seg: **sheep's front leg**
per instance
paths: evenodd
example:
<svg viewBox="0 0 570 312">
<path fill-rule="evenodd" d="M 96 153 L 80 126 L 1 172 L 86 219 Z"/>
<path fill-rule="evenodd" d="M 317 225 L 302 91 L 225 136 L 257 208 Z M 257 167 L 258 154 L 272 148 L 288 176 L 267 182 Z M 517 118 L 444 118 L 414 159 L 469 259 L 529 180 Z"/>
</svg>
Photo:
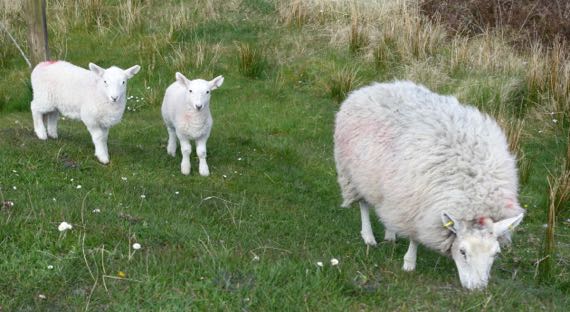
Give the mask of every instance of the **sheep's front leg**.
<svg viewBox="0 0 570 312">
<path fill-rule="evenodd" d="M 47 135 L 45 126 L 43 118 L 43 113 L 39 112 L 34 109 L 32 104 L 32 113 L 34 128 L 34 130 L 38 138 L 42 140 L 47 140 Z"/>
<path fill-rule="evenodd" d="M 361 235 L 363 239 L 367 245 L 373 246 L 377 245 L 372 229 L 370 220 L 369 209 L 369 204 L 362 200 L 359 202 L 361 214 Z"/>
<path fill-rule="evenodd" d="M 191 166 L 190 162 L 191 146 L 189 139 L 185 137 L 181 136 L 179 136 L 180 145 L 181 149 L 182 156 L 181 169 L 182 174 L 187 175 L 191 174 L 190 173 Z"/>
<path fill-rule="evenodd" d="M 417 250 L 417 244 L 414 240 L 410 240 L 409 248 L 404 257 L 404 261 L 403 268 L 404 271 L 414 271 L 416 266 Z"/>
<path fill-rule="evenodd" d="M 168 126 L 167 127 L 168 135 L 169 135 L 168 139 L 167 150 L 167 154 L 171 155 L 173 157 L 177 156 L 176 155 L 177 142 L 176 141 L 176 134 L 175 129 Z"/>
<path fill-rule="evenodd" d="M 92 137 L 93 142 L 95 147 L 95 155 L 102 164 L 108 164 L 109 162 L 108 150 L 107 149 L 108 129 L 95 126 L 87 127 Z"/>
<path fill-rule="evenodd" d="M 54 111 L 47 114 L 47 134 L 52 138 L 57 139 L 58 137 L 57 128 L 57 124 L 59 116 L 59 112 L 58 111 Z"/>
<path fill-rule="evenodd" d="M 196 151 L 199 158 L 199 172 L 201 176 L 209 176 L 210 173 L 206 159 L 207 154 L 206 145 L 207 139 L 200 139 L 196 141 Z"/>
</svg>

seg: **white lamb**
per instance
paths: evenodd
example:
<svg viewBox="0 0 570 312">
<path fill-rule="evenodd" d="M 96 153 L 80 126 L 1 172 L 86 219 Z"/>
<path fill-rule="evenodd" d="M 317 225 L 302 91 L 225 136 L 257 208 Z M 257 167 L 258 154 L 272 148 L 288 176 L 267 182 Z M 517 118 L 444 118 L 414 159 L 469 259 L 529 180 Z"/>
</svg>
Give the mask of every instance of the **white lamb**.
<svg viewBox="0 0 570 312">
<path fill-rule="evenodd" d="M 177 80 L 169 86 L 166 90 L 161 110 L 164 121 L 169 135 L 167 149 L 167 153 L 174 157 L 176 153 L 177 144 L 176 137 L 179 138 L 182 156 L 181 169 L 182 174 L 186 175 L 190 174 L 190 161 L 191 147 L 190 140 L 195 140 L 196 144 L 196 152 L 199 158 L 199 172 L 201 176 L 207 176 L 210 174 L 206 159 L 206 143 L 209 137 L 213 122 L 209 106 L 210 99 L 212 91 L 222 86 L 224 80 L 223 76 L 219 76 L 210 81 L 200 79 L 190 80 L 186 78 L 182 73 L 177 72 L 175 76 Z"/>
<path fill-rule="evenodd" d="M 40 63 L 32 70 L 31 79 L 33 91 L 33 99 L 31 103 L 31 108 L 35 133 L 39 139 L 45 140 L 49 137 L 57 139 L 57 122 L 60 114 L 70 118 L 83 121 L 91 135 L 95 148 L 95 155 L 102 164 L 109 164 L 109 159 L 107 143 L 109 128 L 120 122 L 125 109 L 126 101 L 127 80 L 131 78 L 140 70 L 140 66 L 136 65 L 126 70 L 114 66 L 107 69 L 102 68 L 92 63 L 89 64 L 90 71 L 64 61 L 49 61 Z M 44 121 L 47 121 L 47 134 Z"/>
<path fill-rule="evenodd" d="M 411 243 L 404 257 L 403 270 L 410 271 L 415 270 L 417 243 L 453 257 L 456 264 L 462 285 L 470 289 L 486 287 L 494 257 L 500 250 L 498 239 L 522 221 L 524 210 L 518 205 L 518 181 L 514 158 L 509 152 L 504 134 L 495 121 L 472 107 L 462 106 L 455 97 L 439 95 L 411 82 L 398 81 L 391 83 L 376 83 L 352 92 L 344 102 L 336 116 L 334 140 L 334 152 L 339 182 L 345 207 L 356 201 L 360 203 L 362 228 L 361 235 L 367 245 L 376 245 L 369 218 L 369 207 L 373 208 L 386 229 L 386 238 L 393 239 L 395 234 L 408 237 Z"/>
</svg>

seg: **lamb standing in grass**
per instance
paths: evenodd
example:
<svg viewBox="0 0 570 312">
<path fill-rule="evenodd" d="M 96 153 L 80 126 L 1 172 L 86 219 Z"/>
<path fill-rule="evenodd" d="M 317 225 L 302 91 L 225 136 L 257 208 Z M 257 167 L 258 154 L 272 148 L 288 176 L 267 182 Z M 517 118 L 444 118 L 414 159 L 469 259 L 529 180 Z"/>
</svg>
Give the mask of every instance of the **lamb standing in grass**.
<svg viewBox="0 0 570 312">
<path fill-rule="evenodd" d="M 99 161 L 104 164 L 109 163 L 109 159 L 107 143 L 109 129 L 121 121 L 126 103 L 127 80 L 131 78 L 140 70 L 140 66 L 136 65 L 126 70 L 114 66 L 107 69 L 102 68 L 92 63 L 89 64 L 90 71 L 64 61 L 49 61 L 40 63 L 32 70 L 31 79 L 33 91 L 33 99 L 31 103 L 31 108 L 35 133 L 39 139 L 45 140 L 49 137 L 57 139 L 57 122 L 60 114 L 73 119 L 80 119 L 84 123 L 91 135 L 95 148 L 95 154 Z M 47 121 L 47 134 L 44 121 Z"/>
<path fill-rule="evenodd" d="M 219 76 L 210 81 L 200 79 L 190 80 L 186 78 L 183 74 L 177 72 L 175 76 L 177 80 L 166 89 L 161 111 L 169 135 L 167 149 L 167 153 L 174 157 L 176 153 L 176 136 L 180 142 L 182 156 L 181 169 L 182 174 L 189 175 L 191 166 L 190 161 L 191 147 L 190 140 L 195 140 L 196 144 L 196 152 L 199 158 L 199 172 L 201 176 L 209 176 L 209 169 L 206 160 L 206 143 L 209 137 L 213 122 L 209 106 L 210 99 L 212 91 L 218 88 L 223 84 L 224 80 L 223 76 Z"/>
<path fill-rule="evenodd" d="M 362 227 L 361 235 L 367 245 L 376 245 L 369 218 L 369 207 L 373 208 L 385 226 L 387 238 L 395 238 L 394 233 L 410 239 L 409 249 L 405 255 L 403 269 L 409 271 L 415 270 L 417 242 L 444 254 L 451 255 L 456 264 L 462 285 L 470 289 L 486 287 L 494 257 L 500 250 L 497 238 L 505 235 L 522 220 L 524 211 L 518 204 L 518 180 L 514 157 L 508 152 L 508 144 L 502 131 L 495 121 L 472 107 L 463 106 L 453 97 L 439 95 L 411 82 L 400 81 L 382 84 L 376 83 L 353 92 L 345 100 L 336 116 L 334 140 L 334 152 L 339 182 L 345 207 L 356 201 L 360 204 Z"/>
</svg>

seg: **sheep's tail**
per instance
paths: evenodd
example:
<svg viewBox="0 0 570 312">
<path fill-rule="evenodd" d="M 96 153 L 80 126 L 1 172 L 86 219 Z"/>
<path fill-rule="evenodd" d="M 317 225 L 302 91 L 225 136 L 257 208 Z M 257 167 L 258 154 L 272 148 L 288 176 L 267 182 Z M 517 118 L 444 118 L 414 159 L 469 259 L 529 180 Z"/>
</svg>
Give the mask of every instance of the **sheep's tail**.
<svg viewBox="0 0 570 312">
<path fill-rule="evenodd" d="M 9 37 L 20 53 L 22 57 L 23 57 L 30 69 L 32 68 L 32 64 L 18 44 L 17 42 L 7 29 L 1 21 L 0 23 L 0 27 L 7 33 Z"/>
</svg>

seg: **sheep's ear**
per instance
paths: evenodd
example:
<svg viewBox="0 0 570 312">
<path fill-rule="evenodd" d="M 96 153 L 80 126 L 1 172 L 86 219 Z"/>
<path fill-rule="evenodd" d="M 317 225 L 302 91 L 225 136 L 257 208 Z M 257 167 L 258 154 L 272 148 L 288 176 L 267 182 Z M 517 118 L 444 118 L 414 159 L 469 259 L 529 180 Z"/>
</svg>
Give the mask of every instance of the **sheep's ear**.
<svg viewBox="0 0 570 312">
<path fill-rule="evenodd" d="M 134 75 L 138 73 L 141 67 L 139 65 L 135 65 L 125 70 L 124 71 L 128 78 L 129 79 L 133 77 Z"/>
<path fill-rule="evenodd" d="M 221 76 L 218 76 L 209 82 L 210 86 L 210 89 L 213 90 L 217 89 L 217 88 L 221 87 L 224 81 L 224 77 L 220 75 Z"/>
<path fill-rule="evenodd" d="M 443 212 L 441 216 L 443 227 L 444 227 L 453 232 L 456 233 L 460 231 L 462 226 L 461 221 L 458 220 L 448 213 L 447 212 Z"/>
<path fill-rule="evenodd" d="M 182 73 L 178 72 L 176 72 L 175 76 L 177 81 L 186 86 L 188 85 L 189 81 Z"/>
<path fill-rule="evenodd" d="M 514 229 L 515 227 L 519 225 L 523 218 L 524 214 L 525 213 L 520 213 L 520 214 L 514 217 L 502 220 L 493 224 L 493 231 L 495 236 L 499 236 L 503 235 L 506 231 Z"/>
<path fill-rule="evenodd" d="M 89 69 L 93 72 L 99 76 L 103 76 L 104 72 L 105 74 L 105 69 L 93 63 L 89 63 Z"/>
</svg>

